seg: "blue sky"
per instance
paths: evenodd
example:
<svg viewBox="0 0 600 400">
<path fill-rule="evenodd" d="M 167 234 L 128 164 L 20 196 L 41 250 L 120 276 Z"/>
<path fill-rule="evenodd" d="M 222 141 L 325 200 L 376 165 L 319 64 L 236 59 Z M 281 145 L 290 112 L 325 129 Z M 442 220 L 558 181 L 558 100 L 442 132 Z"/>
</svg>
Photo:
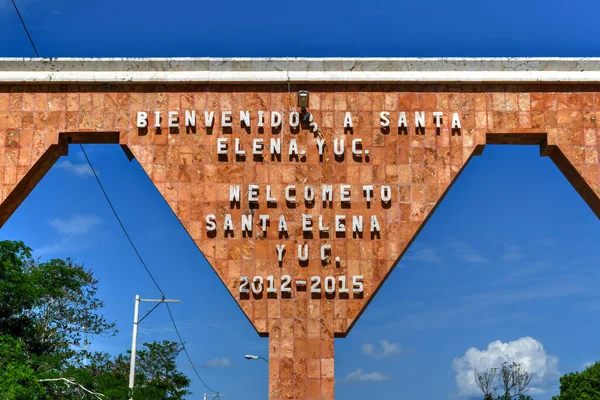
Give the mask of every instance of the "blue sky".
<svg viewBox="0 0 600 400">
<path fill-rule="evenodd" d="M 489 146 L 481 157 L 474 158 L 347 338 L 336 340 L 337 399 L 374 398 L 438 399 L 470 397 L 469 369 L 503 361 L 507 356 L 532 359 L 531 370 L 546 377 L 535 380 L 536 398 L 544 400 L 557 392 L 558 376 L 600 358 L 600 344 L 594 334 L 600 327 L 600 306 L 597 238 L 600 233 L 599 221 L 549 159 L 539 157 L 538 147 Z M 268 2 L 114 1 L 90 2 L 18 0 L 41 56 L 114 56 L 598 56 L 600 26 L 587 16 L 598 15 L 600 4 L 590 1 L 519 1 L 311 2 Z M 267 355 L 267 340 L 259 338 L 137 163 L 128 161 L 118 146 L 95 146 L 86 148 L 135 243 L 167 295 L 183 301 L 171 307 L 193 358 L 206 382 L 232 399 L 261 400 L 267 398 L 267 364 L 261 361 L 244 361 L 244 353 Z M 42 257 L 72 257 L 96 271 L 107 317 L 117 322 L 120 333 L 114 338 L 97 338 L 94 348 L 115 353 L 129 349 L 134 296 L 158 297 L 157 291 L 131 249 L 76 146 L 71 146 L 69 155 L 58 162 L 0 231 L 0 239 L 22 239 Z M 0 57 L 29 56 L 33 53 L 9 0 L 0 0 Z M 141 326 L 140 342 L 176 338 L 164 309 L 157 309 Z M 193 378 L 194 399 L 202 398 L 203 386 Z M 184 358 L 180 359 L 182 370 L 193 375 Z"/>
</svg>

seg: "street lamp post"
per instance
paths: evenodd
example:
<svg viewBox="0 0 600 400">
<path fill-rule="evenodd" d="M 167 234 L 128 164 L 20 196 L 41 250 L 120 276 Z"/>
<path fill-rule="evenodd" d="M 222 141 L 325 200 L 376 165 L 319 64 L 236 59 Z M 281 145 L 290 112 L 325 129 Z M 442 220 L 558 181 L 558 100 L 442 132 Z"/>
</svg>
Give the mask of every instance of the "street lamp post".
<svg viewBox="0 0 600 400">
<path fill-rule="evenodd" d="M 246 354 L 245 357 L 248 360 L 252 360 L 261 359 L 268 363 L 269 361 L 269 360 L 263 357 L 249 354 Z"/>
</svg>

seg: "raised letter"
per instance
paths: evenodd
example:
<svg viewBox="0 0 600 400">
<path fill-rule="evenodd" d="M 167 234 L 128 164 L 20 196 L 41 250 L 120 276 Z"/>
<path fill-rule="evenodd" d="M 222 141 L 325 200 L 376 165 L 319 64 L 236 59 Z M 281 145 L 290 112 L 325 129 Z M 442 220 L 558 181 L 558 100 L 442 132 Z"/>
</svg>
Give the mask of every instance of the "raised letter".
<svg viewBox="0 0 600 400">
<path fill-rule="evenodd" d="M 238 138 L 235 139 L 234 151 L 236 155 L 245 155 L 245 150 L 241 150 L 240 147 L 240 139 Z"/>
<path fill-rule="evenodd" d="M 171 127 L 177 127 L 178 123 L 178 112 L 176 111 L 170 111 L 168 114 L 168 126 Z"/>
<path fill-rule="evenodd" d="M 332 201 L 333 195 L 333 185 L 322 185 L 322 200 L 325 201 Z"/>
<path fill-rule="evenodd" d="M 221 126 L 224 127 L 230 127 L 232 126 L 231 117 L 232 112 L 230 111 L 222 111 Z"/>
<path fill-rule="evenodd" d="M 205 126 L 208 127 L 212 127 L 214 122 L 214 112 L 212 111 L 208 112 L 206 111 L 204 112 Z"/>
<path fill-rule="evenodd" d="M 327 250 L 331 250 L 331 246 L 330 244 L 326 244 L 321 246 L 321 252 L 320 250 L 321 255 L 321 259 L 322 261 L 326 261 L 327 259 L 326 252 Z"/>
<path fill-rule="evenodd" d="M 460 119 L 458 113 L 453 113 L 452 128 L 453 129 L 461 129 L 461 124 Z"/>
<path fill-rule="evenodd" d="M 251 126 L 250 121 L 250 112 L 248 111 L 240 111 L 240 122 L 244 122 L 244 126 L 249 127 Z"/>
<path fill-rule="evenodd" d="M 268 219 L 269 221 L 269 215 L 261 215 L 263 214 L 259 215 L 259 218 L 261 222 L 261 227 L 264 233 L 265 231 L 266 233 L 267 223 Z"/>
<path fill-rule="evenodd" d="M 406 113 L 404 112 L 400 112 L 399 114 L 398 123 L 398 127 L 402 127 L 406 128 L 408 127 L 407 122 Z"/>
<path fill-rule="evenodd" d="M 363 230 L 363 216 L 353 216 L 352 231 L 355 232 L 362 232 Z"/>
<path fill-rule="evenodd" d="M 223 230 L 226 231 L 233 230 L 234 228 L 233 226 L 231 214 L 225 214 Z"/>
<path fill-rule="evenodd" d="M 217 141 L 217 154 L 220 155 L 226 155 L 227 153 L 227 146 L 228 138 L 218 138 Z"/>
<path fill-rule="evenodd" d="M 148 123 L 147 118 L 148 116 L 146 112 L 138 112 L 137 115 L 137 127 L 139 128 L 143 128 L 147 127 Z"/>
<path fill-rule="evenodd" d="M 196 125 L 196 111 L 194 110 L 190 112 L 191 111 L 186 110 L 185 113 L 185 126 L 191 127 L 195 127 Z"/>
<path fill-rule="evenodd" d="M 289 149 L 289 155 L 298 155 L 298 149 L 296 139 L 292 139 L 290 140 Z"/>
<path fill-rule="evenodd" d="M 344 145 L 345 142 L 344 139 L 336 139 L 338 138 L 334 139 L 334 154 L 339 156 L 343 155 L 345 150 Z"/>
<path fill-rule="evenodd" d="M 295 185 L 287 185 L 285 189 L 285 195 L 286 201 L 293 202 L 297 201 L 295 196 L 292 197 L 290 194 L 290 190 L 295 190 Z"/>
<path fill-rule="evenodd" d="M 350 127 L 351 129 L 353 126 L 351 112 L 346 112 L 344 120 L 344 123 L 343 127 L 346 128 Z"/>
<path fill-rule="evenodd" d="M 281 113 L 280 113 L 276 111 L 272 111 L 271 114 L 271 127 L 277 127 L 281 126 L 282 118 Z"/>
<path fill-rule="evenodd" d="M 276 248 L 278 256 L 278 261 L 280 261 L 281 262 L 283 258 L 283 252 L 285 248 L 285 245 L 276 245 Z"/>
<path fill-rule="evenodd" d="M 248 201 L 254 202 L 258 201 L 258 199 L 259 185 L 249 185 L 248 188 Z"/>
<path fill-rule="evenodd" d="M 271 196 L 271 187 L 272 186 L 268 185 L 266 187 L 266 201 L 269 202 L 276 202 L 276 198 Z"/>
<path fill-rule="evenodd" d="M 373 191 L 373 185 L 363 185 L 363 191 L 365 194 L 365 195 L 367 202 L 370 202 Z"/>
<path fill-rule="evenodd" d="M 302 214 L 302 228 L 303 232 L 307 232 L 312 231 L 312 215 L 310 214 Z"/>
<path fill-rule="evenodd" d="M 371 224 L 370 228 L 371 232 L 380 231 L 380 226 L 376 216 L 372 214 L 371 219 Z"/>
<path fill-rule="evenodd" d="M 355 155 L 362 155 L 363 151 L 358 149 L 358 145 L 359 143 L 362 144 L 362 139 L 358 138 L 352 141 L 352 153 Z"/>
<path fill-rule="evenodd" d="M 439 128 L 441 123 L 441 117 L 443 116 L 443 112 L 433 112 L 434 120 L 435 118 L 436 127 Z"/>
<path fill-rule="evenodd" d="M 213 214 L 208 214 L 205 219 L 206 221 L 206 229 L 209 231 L 214 231 L 216 228 L 216 222 L 215 224 L 216 216 Z"/>
<path fill-rule="evenodd" d="M 380 126 L 383 127 L 387 127 L 391 124 L 390 123 L 389 117 L 390 113 L 386 111 L 382 111 L 380 114 Z"/>
<path fill-rule="evenodd" d="M 255 138 L 253 141 L 253 151 L 252 149 L 253 155 L 261 155 L 262 153 L 263 147 L 264 149 L 263 139 L 259 138 Z"/>
<path fill-rule="evenodd" d="M 289 125 L 292 127 L 297 127 L 299 124 L 299 113 L 296 111 L 294 111 L 290 113 L 289 118 Z"/>
<path fill-rule="evenodd" d="M 423 112 L 415 112 L 415 127 L 418 128 L 420 127 L 423 128 L 425 127 L 425 113 Z"/>
<path fill-rule="evenodd" d="M 239 202 L 240 200 L 240 185 L 230 185 L 230 196 L 229 201 L 232 202 Z"/>
<path fill-rule="evenodd" d="M 298 259 L 301 261 L 307 261 L 308 259 L 308 244 L 303 244 L 305 245 L 298 245 Z"/>
<path fill-rule="evenodd" d="M 284 215 L 280 215 L 279 219 L 278 230 L 279 232 L 286 231 L 287 233 L 287 225 L 285 220 Z"/>
<path fill-rule="evenodd" d="M 351 185 L 340 185 L 340 201 L 345 202 L 351 201 L 350 200 L 351 194 Z"/>
<path fill-rule="evenodd" d="M 345 215 L 335 215 L 335 228 L 336 232 L 345 232 L 345 225 L 344 223 L 345 219 Z"/>
<path fill-rule="evenodd" d="M 245 215 L 247 214 L 242 214 L 241 225 L 242 223 L 242 231 L 252 232 L 252 225 L 253 215 L 251 214 Z"/>
<path fill-rule="evenodd" d="M 280 138 L 271 138 L 270 145 L 270 153 L 273 154 L 281 154 L 281 142 Z"/>
<path fill-rule="evenodd" d="M 321 215 L 319 215 L 319 231 L 328 231 L 329 229 L 328 227 L 324 226 L 323 225 L 323 216 Z"/>
<path fill-rule="evenodd" d="M 381 191 L 381 200 L 385 202 L 387 202 L 391 200 L 392 196 L 392 194 L 390 186 L 386 185 L 383 185 L 381 188 L 380 193 Z"/>
<path fill-rule="evenodd" d="M 314 190 L 312 186 L 308 185 L 309 186 L 305 186 L 304 191 L 304 200 L 308 202 L 310 202 L 314 200 L 315 196 Z"/>
<path fill-rule="evenodd" d="M 318 149 L 319 155 L 323 155 L 325 140 L 326 139 L 318 138 L 317 137 L 316 141 Z"/>
</svg>

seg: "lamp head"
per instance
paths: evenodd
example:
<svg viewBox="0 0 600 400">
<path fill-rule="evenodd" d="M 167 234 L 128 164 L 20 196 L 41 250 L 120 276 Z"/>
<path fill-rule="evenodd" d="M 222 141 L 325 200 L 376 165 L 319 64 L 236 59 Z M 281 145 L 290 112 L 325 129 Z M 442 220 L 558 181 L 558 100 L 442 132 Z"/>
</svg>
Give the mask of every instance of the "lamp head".
<svg viewBox="0 0 600 400">
<path fill-rule="evenodd" d="M 258 359 L 258 356 L 248 354 L 244 356 L 246 357 L 245 358 L 248 360 L 253 360 Z"/>
<path fill-rule="evenodd" d="M 300 90 L 298 93 L 298 106 L 302 108 L 303 109 L 307 108 L 309 104 L 309 92 L 305 90 Z"/>
</svg>

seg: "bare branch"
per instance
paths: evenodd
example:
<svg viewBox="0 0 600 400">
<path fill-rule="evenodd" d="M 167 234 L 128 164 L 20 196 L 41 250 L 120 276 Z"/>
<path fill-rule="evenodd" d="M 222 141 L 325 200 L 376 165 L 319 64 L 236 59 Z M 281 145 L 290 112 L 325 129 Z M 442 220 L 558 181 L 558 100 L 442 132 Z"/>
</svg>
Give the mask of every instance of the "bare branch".
<svg viewBox="0 0 600 400">
<path fill-rule="evenodd" d="M 512 398 L 527 392 L 532 379 L 532 374 L 522 369 L 521 365 L 514 362 L 511 364 L 504 362 L 501 368 L 498 376 L 498 380 L 502 388 L 503 394 L 508 398 Z"/>
<path fill-rule="evenodd" d="M 74 381 L 66 378 L 62 378 L 42 379 L 38 380 L 38 382 L 54 382 L 61 381 L 67 384 L 68 386 L 71 385 L 75 386 L 79 388 L 85 392 L 96 397 L 97 399 L 101 399 L 105 396 L 102 394 L 93 392 L 87 389 L 81 385 Z"/>
<path fill-rule="evenodd" d="M 479 388 L 483 392 L 484 396 L 491 395 L 494 390 L 492 386 L 496 377 L 497 371 L 494 367 L 483 372 L 480 372 L 474 369 L 474 374 L 476 383 Z"/>
</svg>

